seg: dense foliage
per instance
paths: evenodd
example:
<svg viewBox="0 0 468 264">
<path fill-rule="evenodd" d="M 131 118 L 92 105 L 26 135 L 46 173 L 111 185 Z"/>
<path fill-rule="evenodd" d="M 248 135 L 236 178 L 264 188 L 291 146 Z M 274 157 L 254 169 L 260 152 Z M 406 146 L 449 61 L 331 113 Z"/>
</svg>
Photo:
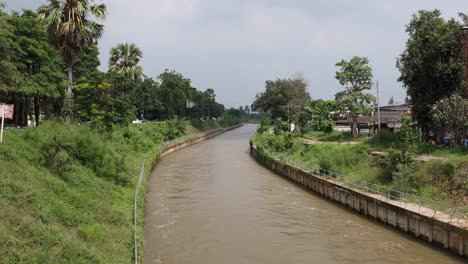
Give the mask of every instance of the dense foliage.
<svg viewBox="0 0 468 264">
<path fill-rule="evenodd" d="M 406 30 L 409 35 L 405 50 L 400 56 L 397 62 L 397 67 L 400 71 L 401 75 L 399 79 L 404 85 L 411 103 L 414 116 L 419 125 L 427 132 L 433 127 L 430 112 L 431 106 L 441 99 L 448 96 L 461 89 L 462 67 L 462 57 L 460 32 L 461 24 L 454 19 L 445 20 L 438 9 L 432 11 L 420 11 L 414 15 L 411 21 L 407 26 Z"/>
<path fill-rule="evenodd" d="M 336 102 L 332 100 L 326 100 L 328 101 L 320 100 L 314 100 L 305 106 L 304 110 L 298 114 L 298 124 L 303 134 L 310 131 L 321 131 L 329 133 L 333 132 L 334 122 L 332 118 L 332 113 L 337 110 Z"/>
<path fill-rule="evenodd" d="M 103 27 L 93 20 L 86 21 L 85 30 L 89 27 L 97 27 L 95 32 L 89 32 L 82 36 L 75 36 L 75 28 L 65 33 L 55 31 L 55 27 L 64 27 L 77 22 L 61 18 L 54 18 L 67 10 L 87 19 L 91 16 L 85 12 L 91 12 L 97 19 L 102 18 L 106 11 L 104 5 L 92 5 L 90 1 L 83 1 L 83 10 L 76 6 L 78 1 L 69 0 L 65 1 L 50 1 L 49 5 L 40 7 L 40 17 L 35 11 L 25 10 L 20 14 L 15 12 L 10 15 L 0 11 L 0 102 L 15 104 L 14 126 L 26 126 L 34 121 L 38 126 L 41 121 L 64 116 L 78 123 L 90 122 L 96 127 L 111 127 L 115 125 L 126 125 L 136 118 L 148 120 L 161 120 L 177 118 L 197 118 L 210 119 L 223 117 L 224 106 L 216 101 L 215 91 L 211 89 L 200 91 L 191 86 L 191 81 L 177 72 L 166 70 L 156 80 L 144 75 L 140 62 L 142 58 L 142 51 L 134 44 L 120 44 L 111 50 L 108 73 L 97 69 L 100 65 L 97 39 Z"/>
<path fill-rule="evenodd" d="M 73 96 L 73 67 L 76 59 L 82 51 L 90 46 L 102 36 L 105 27 L 98 22 L 104 19 L 107 13 L 107 9 L 105 4 L 94 4 L 92 0 L 48 0 L 48 4 L 40 6 L 38 10 L 39 18 L 39 22 L 43 23 L 48 33 L 50 41 L 61 54 L 66 64 L 68 80 L 64 98 L 63 113 L 68 124 L 71 121 Z"/>
<path fill-rule="evenodd" d="M 252 109 L 256 111 L 270 112 L 272 114 L 272 118 L 277 118 L 279 117 L 285 120 L 292 120 L 298 112 L 300 112 L 310 99 L 310 96 L 307 90 L 307 84 L 301 76 L 295 76 L 287 79 L 276 79 L 275 81 L 267 80 L 265 87 L 265 92 L 257 94 L 255 101 L 252 105 Z"/>
<path fill-rule="evenodd" d="M 432 109 L 431 113 L 432 115 L 433 125 L 436 130 L 445 132 L 446 133 L 450 133 L 453 139 L 452 142 L 453 145 L 459 145 L 463 144 L 463 140 L 468 138 L 468 100 L 463 98 L 456 94 L 450 97 L 442 99 L 435 104 Z"/>
</svg>

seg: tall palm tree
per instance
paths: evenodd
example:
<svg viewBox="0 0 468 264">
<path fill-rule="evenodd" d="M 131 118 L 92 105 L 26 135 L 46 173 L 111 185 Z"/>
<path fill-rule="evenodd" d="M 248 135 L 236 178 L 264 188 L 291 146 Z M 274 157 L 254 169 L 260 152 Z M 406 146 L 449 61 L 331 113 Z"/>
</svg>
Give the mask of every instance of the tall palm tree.
<svg viewBox="0 0 468 264">
<path fill-rule="evenodd" d="M 70 123 L 72 107 L 73 64 L 79 53 L 93 43 L 102 36 L 104 26 L 95 21 L 104 19 L 107 12 L 106 4 L 94 4 L 92 0 L 48 0 L 48 5 L 43 5 L 38 9 L 39 17 L 45 24 L 52 43 L 61 53 L 67 66 L 68 78 L 68 84 L 65 93 L 64 113 L 66 122 Z"/>
<path fill-rule="evenodd" d="M 110 71 L 116 72 L 128 77 L 132 79 L 132 80 L 136 80 L 143 76 L 143 72 L 142 67 L 138 65 L 142 57 L 142 51 L 134 44 L 130 44 L 127 43 L 123 44 L 118 44 L 117 47 L 111 49 L 109 63 L 109 67 Z"/>
</svg>

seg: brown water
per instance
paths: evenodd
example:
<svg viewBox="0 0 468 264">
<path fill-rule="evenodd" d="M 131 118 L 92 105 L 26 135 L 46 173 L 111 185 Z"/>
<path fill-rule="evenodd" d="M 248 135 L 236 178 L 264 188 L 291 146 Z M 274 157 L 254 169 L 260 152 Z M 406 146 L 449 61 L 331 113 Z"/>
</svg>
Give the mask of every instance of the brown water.
<svg viewBox="0 0 468 264">
<path fill-rule="evenodd" d="M 148 187 L 144 233 L 144 263 L 189 263 L 214 264 L 231 263 L 235 264 L 252 263 L 280 264 L 289 263 L 463 263 L 442 252 L 347 210 L 283 179 L 257 164 L 249 155 L 248 141 L 255 131 L 256 125 L 246 125 L 241 128 L 191 147 L 179 151 L 164 158 L 152 174 Z"/>
</svg>

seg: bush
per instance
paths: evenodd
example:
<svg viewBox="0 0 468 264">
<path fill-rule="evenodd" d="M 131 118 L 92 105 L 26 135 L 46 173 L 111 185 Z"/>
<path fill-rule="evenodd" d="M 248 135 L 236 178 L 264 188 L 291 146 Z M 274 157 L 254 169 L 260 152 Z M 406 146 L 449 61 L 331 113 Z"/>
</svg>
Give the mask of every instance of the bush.
<svg viewBox="0 0 468 264">
<path fill-rule="evenodd" d="M 271 124 L 271 119 L 269 118 L 262 118 L 260 121 L 259 127 L 257 129 L 257 133 L 260 134 L 267 132 L 269 132 Z"/>
<path fill-rule="evenodd" d="M 367 141 L 368 144 L 376 148 L 385 149 L 391 147 L 394 143 L 398 141 L 398 136 L 397 134 L 390 131 L 384 130 L 382 130 Z"/>
<path fill-rule="evenodd" d="M 221 124 L 224 126 L 232 126 L 240 124 L 241 121 L 240 120 L 239 116 L 236 115 L 229 112 L 225 112 L 221 121 Z"/>
<path fill-rule="evenodd" d="M 456 170 L 455 166 L 451 163 L 442 161 L 434 161 L 430 163 L 428 171 L 432 174 L 435 181 L 440 182 L 452 179 L 454 175 Z"/>
<path fill-rule="evenodd" d="M 289 132 L 289 126 L 288 122 L 283 120 L 280 118 L 276 118 L 274 122 L 274 133 L 277 135 L 279 135 L 284 132 Z"/>
<path fill-rule="evenodd" d="M 260 148 L 269 149 L 276 152 L 281 152 L 286 150 L 291 149 L 296 141 L 296 135 L 290 132 L 285 132 L 278 135 L 272 134 L 257 134 L 254 140 L 256 145 L 260 147 Z"/>
</svg>

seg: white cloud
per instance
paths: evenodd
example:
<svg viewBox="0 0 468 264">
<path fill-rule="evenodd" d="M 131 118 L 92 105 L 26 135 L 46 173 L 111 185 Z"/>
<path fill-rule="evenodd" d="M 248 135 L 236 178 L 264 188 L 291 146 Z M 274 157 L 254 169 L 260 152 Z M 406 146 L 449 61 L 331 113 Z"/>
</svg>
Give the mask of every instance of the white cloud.
<svg viewBox="0 0 468 264">
<path fill-rule="evenodd" d="M 335 64 L 338 60 L 356 55 L 369 57 L 375 78 L 380 80 L 384 101 L 393 95 L 399 100 L 403 99 L 404 91 L 396 80 L 399 74 L 395 66 L 395 59 L 403 50 L 407 36 L 404 30 L 412 15 L 420 9 L 441 9 L 445 17 L 455 17 L 459 11 L 467 11 L 465 0 L 411 0 L 357 0 L 353 1 L 333 0 L 322 1 L 316 0 L 165 0 L 99 0 L 108 4 L 109 14 L 105 22 L 105 34 L 100 43 L 102 63 L 106 64 L 110 48 L 121 42 L 132 42 L 140 46 L 144 53 L 143 68 L 148 75 L 155 76 L 166 68 L 174 69 L 189 77 L 198 88 L 215 88 L 219 99 L 229 106 L 247 105 L 252 101 L 256 93 L 262 90 L 266 79 L 285 77 L 296 72 L 303 72 L 311 84 L 311 93 L 314 98 L 330 98 L 341 88 L 334 78 Z M 8 6 L 15 9 L 22 7 L 35 8 L 46 0 L 6 0 Z"/>
</svg>

